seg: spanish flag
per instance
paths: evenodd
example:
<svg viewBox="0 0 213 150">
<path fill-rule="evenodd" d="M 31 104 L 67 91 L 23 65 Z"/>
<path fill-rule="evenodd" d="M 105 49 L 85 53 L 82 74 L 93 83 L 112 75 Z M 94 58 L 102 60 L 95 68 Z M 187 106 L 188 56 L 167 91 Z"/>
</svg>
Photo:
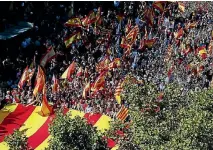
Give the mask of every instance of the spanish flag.
<svg viewBox="0 0 213 150">
<path fill-rule="evenodd" d="M 36 78 L 36 83 L 33 93 L 34 96 L 36 96 L 38 92 L 42 92 L 43 88 L 45 84 L 45 76 L 44 72 L 40 66 L 38 66 L 38 72 Z"/>
<path fill-rule="evenodd" d="M 52 106 L 49 105 L 48 102 L 46 95 L 46 88 L 44 85 L 43 91 L 42 102 L 41 106 L 41 110 L 40 114 L 43 116 L 47 116 L 52 114 L 53 111 Z"/>
<path fill-rule="evenodd" d="M 85 100 L 87 96 L 87 94 L 90 90 L 91 87 L 90 82 L 88 82 L 85 87 L 83 91 L 83 92 L 82 96 Z"/>
<path fill-rule="evenodd" d="M 124 122 L 128 115 L 128 110 L 123 104 L 120 110 L 117 114 L 117 118 L 122 121 Z"/>
<path fill-rule="evenodd" d="M 65 26 L 72 27 L 81 27 L 82 26 L 80 18 L 76 17 L 76 18 L 69 19 L 65 24 Z"/>
<path fill-rule="evenodd" d="M 81 32 L 79 31 L 74 32 L 73 34 L 66 38 L 64 40 L 65 45 L 67 48 L 70 47 L 71 44 L 76 41 L 81 39 Z"/>
<path fill-rule="evenodd" d="M 164 2 L 160 1 L 157 1 L 153 3 L 152 6 L 156 9 L 160 11 L 160 13 L 163 13 L 164 9 L 164 5 L 163 7 Z"/>
<path fill-rule="evenodd" d="M 207 54 L 206 47 L 204 46 L 202 46 L 198 48 L 197 51 L 199 55 L 202 59 L 206 59 L 207 58 Z"/>
<path fill-rule="evenodd" d="M 101 73 L 97 78 L 94 84 L 91 88 L 91 91 L 95 92 L 103 89 L 104 88 L 106 73 L 107 75 L 108 71 L 105 71 Z"/>
<path fill-rule="evenodd" d="M 58 92 L 59 84 L 59 80 L 57 79 L 56 78 L 54 74 L 52 78 L 53 83 L 52 88 L 52 93 L 57 93 Z"/>
<path fill-rule="evenodd" d="M 40 64 L 42 67 L 45 67 L 46 63 L 50 61 L 57 56 L 56 55 L 56 54 L 53 48 L 54 47 L 50 47 L 46 53 L 41 59 Z"/>
<path fill-rule="evenodd" d="M 150 39 L 148 40 L 144 40 L 144 45 L 148 47 L 149 48 L 153 47 L 154 43 L 155 43 L 156 39 Z"/>
<path fill-rule="evenodd" d="M 178 2 L 178 9 L 182 12 L 186 11 L 185 10 L 185 6 L 182 2 Z"/>
<path fill-rule="evenodd" d="M 121 63 L 120 58 L 116 58 L 109 64 L 108 69 L 111 70 L 114 68 L 117 68 L 121 66 Z"/>
<path fill-rule="evenodd" d="M 70 77 L 75 71 L 75 62 L 73 61 L 63 74 L 62 73 L 61 79 L 70 79 Z"/>
<path fill-rule="evenodd" d="M 88 19 L 87 23 L 90 24 L 94 23 L 95 21 L 96 23 L 97 17 L 96 19 L 96 15 L 94 11 L 90 11 L 88 15 Z"/>
<path fill-rule="evenodd" d="M 97 72 L 101 72 L 107 68 L 110 62 L 109 58 L 107 57 L 109 56 L 105 56 L 103 60 L 99 62 L 96 66 L 96 70 Z"/>
<path fill-rule="evenodd" d="M 27 80 L 28 78 L 28 66 L 27 66 L 24 71 L 18 84 L 18 88 L 22 89 L 23 87 L 23 86 Z"/>
</svg>

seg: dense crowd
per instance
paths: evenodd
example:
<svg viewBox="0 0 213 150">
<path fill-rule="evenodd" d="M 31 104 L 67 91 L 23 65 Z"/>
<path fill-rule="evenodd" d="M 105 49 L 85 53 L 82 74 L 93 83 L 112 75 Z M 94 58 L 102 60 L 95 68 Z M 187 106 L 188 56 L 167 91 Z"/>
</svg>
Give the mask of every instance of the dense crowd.
<svg viewBox="0 0 213 150">
<path fill-rule="evenodd" d="M 151 82 L 155 84 L 159 87 L 159 91 L 163 91 L 165 84 L 176 81 L 184 87 L 185 92 L 211 87 L 212 73 L 212 49 L 211 45 L 212 35 L 212 2 L 184 2 L 185 7 L 185 11 L 182 12 L 178 6 L 178 2 L 166 2 L 163 4 L 164 8 L 164 12 L 154 9 L 153 25 L 150 26 L 145 15 L 146 10 L 153 7 L 153 2 L 114 2 L 113 7 L 105 8 L 101 2 L 94 5 L 86 5 L 71 13 L 71 5 L 61 4 L 59 3 L 55 4 L 44 2 L 40 10 L 36 9 L 40 4 L 29 2 L 22 2 L 19 6 L 15 6 L 17 11 L 21 10 L 22 14 L 19 13 L 19 19 L 34 23 L 33 31 L 22 41 L 16 42 L 10 50 L 6 45 L 2 50 L 4 54 L 0 56 L 1 80 L 1 88 L 2 104 L 5 100 L 13 102 L 17 96 L 21 103 L 29 104 L 34 102 L 33 92 L 35 75 L 32 79 L 31 86 L 25 86 L 21 91 L 17 85 L 25 67 L 33 61 L 35 66 L 39 65 L 39 61 L 47 49 L 52 46 L 58 56 L 53 59 L 45 66 L 47 93 L 48 101 L 53 103 L 54 107 L 59 107 L 63 106 L 88 112 L 99 112 L 110 116 L 115 117 L 121 106 L 116 102 L 114 94 L 120 80 L 130 73 L 138 80 L 143 80 L 144 83 Z M 102 23 L 96 32 L 95 25 L 91 25 L 88 29 L 82 27 L 83 33 L 90 45 L 89 49 L 85 46 L 83 40 L 73 43 L 70 47 L 66 48 L 64 44 L 64 39 L 76 30 L 73 28 L 67 27 L 63 24 L 73 15 L 80 18 L 85 17 L 91 9 L 97 12 L 98 7 L 102 7 Z M 121 67 L 112 69 L 106 79 L 105 88 L 97 92 L 95 96 L 88 96 L 86 99 L 82 98 L 82 93 L 86 83 L 89 81 L 93 83 L 99 74 L 96 70 L 97 64 L 106 57 L 107 55 L 111 61 L 116 58 L 121 58 Z M 83 69 L 83 74 L 77 77 L 75 72 L 71 77 L 72 80 L 60 80 L 60 87 L 57 93 L 53 94 L 51 89 L 53 73 L 58 80 L 61 75 L 73 61 L 77 63 L 76 73 L 81 66 Z M 130 19 L 132 28 L 137 24 L 139 28 L 139 33 L 134 44 L 132 45 L 130 53 L 125 53 L 126 49 L 120 47 L 121 39 L 125 34 L 125 29 Z M 207 51 L 207 57 L 203 59 L 199 57 L 195 51 L 203 44 Z M 145 46 L 141 48 L 141 40 L 145 38 L 150 39 L 156 39 L 154 44 L 150 47 Z M 111 36 L 102 44 L 97 42 L 104 32 L 110 33 Z M 183 28 L 185 33 L 176 39 L 174 33 L 178 33 Z M 123 18 L 120 23 L 117 17 L 118 14 L 123 14 Z M 195 26 L 187 28 L 187 25 L 195 22 Z M 168 54 L 169 47 L 171 47 L 171 53 Z M 41 100 L 41 93 L 37 99 Z M 13 56 L 9 53 L 15 51 Z M 95 33 L 100 31 L 100 34 Z"/>
</svg>

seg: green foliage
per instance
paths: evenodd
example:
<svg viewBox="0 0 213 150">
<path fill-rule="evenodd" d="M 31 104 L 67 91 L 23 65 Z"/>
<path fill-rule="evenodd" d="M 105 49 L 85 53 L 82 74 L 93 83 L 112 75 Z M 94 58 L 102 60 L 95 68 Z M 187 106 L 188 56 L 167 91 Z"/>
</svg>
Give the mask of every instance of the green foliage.
<svg viewBox="0 0 213 150">
<path fill-rule="evenodd" d="M 159 102 L 160 107 L 160 111 L 156 113 L 151 112 L 141 112 L 140 110 L 148 104 L 156 104 L 156 100 L 159 93 L 157 89 L 154 84 L 149 84 L 142 86 L 135 85 L 131 84 L 127 84 L 125 88 L 125 93 L 124 97 L 130 104 L 130 108 L 129 112 L 131 116 L 132 122 L 127 135 L 128 137 L 126 141 L 124 139 L 122 142 L 123 145 L 127 145 L 130 143 L 138 146 L 142 149 L 170 149 L 174 150 L 179 149 L 194 149 L 198 150 L 203 149 L 213 149 L 213 104 L 212 97 L 213 89 L 205 90 L 200 91 L 202 92 L 188 92 L 184 94 L 183 89 L 175 83 L 171 83 L 165 87 L 164 94 L 162 102 Z"/>
<path fill-rule="evenodd" d="M 8 145 L 9 146 L 9 150 L 25 150 L 29 149 L 28 144 L 28 139 L 25 134 L 25 130 L 21 131 L 17 130 L 15 130 L 13 134 L 9 135 L 5 138 L 5 141 Z"/>
<path fill-rule="evenodd" d="M 56 117 L 51 125 L 49 129 L 52 136 L 49 146 L 47 149 L 50 150 L 106 150 L 107 145 L 105 141 L 103 140 L 102 136 L 98 134 L 95 128 L 88 124 L 87 124 L 86 120 L 79 117 L 75 117 L 74 119 L 71 119 L 69 114 L 67 115 L 62 114 L 64 113 L 58 112 Z"/>
</svg>

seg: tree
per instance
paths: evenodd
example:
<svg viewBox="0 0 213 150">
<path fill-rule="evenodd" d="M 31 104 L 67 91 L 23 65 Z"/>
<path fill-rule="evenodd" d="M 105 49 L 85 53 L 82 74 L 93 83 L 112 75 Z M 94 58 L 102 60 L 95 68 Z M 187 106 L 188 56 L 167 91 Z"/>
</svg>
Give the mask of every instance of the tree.
<svg viewBox="0 0 213 150">
<path fill-rule="evenodd" d="M 132 123 L 128 129 L 123 128 L 123 131 L 126 132 L 126 138 L 120 139 L 122 147 L 120 149 L 126 150 L 131 148 L 125 148 L 125 146 L 132 145 L 138 146 L 139 147 L 134 149 L 213 149 L 213 120 L 211 119 L 213 116 L 213 106 L 212 95 L 213 91 L 212 89 L 204 90 L 200 92 L 185 92 L 183 87 L 180 87 L 177 83 L 167 84 L 163 92 L 163 98 L 159 101 L 159 92 L 155 84 L 147 83 L 142 86 L 135 84 L 126 84 L 124 88 L 124 92 L 123 96 L 125 100 L 129 103 L 129 113 L 131 117 Z M 156 111 L 156 106 L 158 106 L 158 111 Z"/>
<path fill-rule="evenodd" d="M 85 119 L 78 117 L 76 117 L 73 119 L 70 118 L 70 114 L 65 115 L 61 112 L 58 112 L 55 119 L 54 119 L 52 124 L 51 124 L 49 129 L 52 136 L 49 146 L 47 149 L 48 150 L 98 150 L 107 150 L 107 145 L 106 141 L 103 140 L 102 136 L 97 133 L 96 128 L 92 127 L 92 125 L 88 124 L 87 123 Z"/>
<path fill-rule="evenodd" d="M 9 146 L 9 150 L 18 150 L 23 149 L 21 150 L 26 150 L 31 149 L 28 146 L 28 139 L 25 134 L 25 132 L 26 130 L 21 131 L 17 130 L 15 130 L 13 134 L 9 135 L 5 138 L 5 141 L 8 145 Z"/>
</svg>

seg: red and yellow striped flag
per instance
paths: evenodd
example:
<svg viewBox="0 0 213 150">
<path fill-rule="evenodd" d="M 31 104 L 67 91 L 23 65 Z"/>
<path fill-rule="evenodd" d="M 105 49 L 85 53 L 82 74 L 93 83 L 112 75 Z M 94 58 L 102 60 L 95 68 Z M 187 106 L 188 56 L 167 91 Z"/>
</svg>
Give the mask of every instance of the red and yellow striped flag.
<svg viewBox="0 0 213 150">
<path fill-rule="evenodd" d="M 41 59 L 40 64 L 42 67 L 45 67 L 46 63 L 52 60 L 52 59 L 56 57 L 56 54 L 53 48 L 54 47 L 50 47 L 49 49 L 48 47 L 48 50 Z"/>
<path fill-rule="evenodd" d="M 178 2 L 178 9 L 182 12 L 186 11 L 185 10 L 185 6 L 182 2 Z"/>
<path fill-rule="evenodd" d="M 34 96 L 36 96 L 38 92 L 42 92 L 43 88 L 45 84 L 45 75 L 41 67 L 39 65 L 38 67 L 38 72 L 36 78 L 36 83 L 33 93 Z"/>
<path fill-rule="evenodd" d="M 114 95 L 116 100 L 118 104 L 121 104 L 121 93 L 123 90 L 122 85 L 123 81 L 121 82 L 119 82 L 119 83 L 115 90 L 115 94 Z"/>
<path fill-rule="evenodd" d="M 100 22 L 101 18 L 101 13 L 102 9 L 103 8 L 99 7 L 96 14 L 96 24 L 99 24 L 100 26 L 101 20 Z"/>
<path fill-rule="evenodd" d="M 75 71 L 75 62 L 73 61 L 63 74 L 62 73 L 61 79 L 70 79 L 70 77 Z"/>
<path fill-rule="evenodd" d="M 46 95 L 46 88 L 44 85 L 43 91 L 42 102 L 41 106 L 41 110 L 40 114 L 43 116 L 47 116 L 51 114 L 52 114 L 53 111 L 52 106 L 49 105 L 48 102 Z"/>
<path fill-rule="evenodd" d="M 64 25 L 70 27 L 81 27 L 82 26 L 80 18 L 76 17 L 74 18 L 72 18 L 67 21 Z"/>
<path fill-rule="evenodd" d="M 213 50 L 213 40 L 211 40 L 208 47 L 208 53 L 211 57 Z"/>
<path fill-rule="evenodd" d="M 18 84 L 18 88 L 22 89 L 23 87 L 23 86 L 27 80 L 28 78 L 28 66 L 27 66 L 24 71 Z"/>
<path fill-rule="evenodd" d="M 131 21 L 132 20 L 128 19 L 128 22 L 125 28 L 125 30 L 126 36 L 128 34 L 131 29 L 132 25 L 131 26 Z"/>
<path fill-rule="evenodd" d="M 88 25 L 88 16 L 86 16 L 86 17 L 81 19 L 82 25 L 85 27 L 89 26 Z"/>
<path fill-rule="evenodd" d="M 31 80 L 34 74 L 35 70 L 35 68 L 30 69 L 30 67 L 28 71 L 28 76 L 27 81 L 27 83 L 28 81 L 27 86 L 31 86 Z"/>
<path fill-rule="evenodd" d="M 176 39 L 178 39 L 183 36 L 184 32 L 182 28 L 177 31 L 179 32 L 175 32 L 174 35 Z"/>
<path fill-rule="evenodd" d="M 164 2 L 160 1 L 157 1 L 153 3 L 152 6 L 156 9 L 160 11 L 162 13 L 164 10 Z"/>
<path fill-rule="evenodd" d="M 90 90 L 91 87 L 90 82 L 88 82 L 85 87 L 83 91 L 83 92 L 82 96 L 85 100 L 87 96 L 87 94 Z"/>
<path fill-rule="evenodd" d="M 139 29 L 137 25 L 130 31 L 129 32 L 126 37 L 127 38 L 125 38 L 128 44 L 131 45 L 134 43 L 138 34 L 139 30 Z"/>
<path fill-rule="evenodd" d="M 124 122 L 128 115 L 128 110 L 123 104 L 120 110 L 117 114 L 117 118 L 122 121 Z"/>
<path fill-rule="evenodd" d="M 154 23 L 154 14 L 153 9 L 150 8 L 146 10 L 145 13 L 145 17 L 147 21 L 147 24 L 152 27 Z"/>
<path fill-rule="evenodd" d="M 79 31 L 74 32 L 73 34 L 66 38 L 64 40 L 65 45 L 67 48 L 71 46 L 71 44 L 81 39 L 81 32 Z"/>
</svg>

